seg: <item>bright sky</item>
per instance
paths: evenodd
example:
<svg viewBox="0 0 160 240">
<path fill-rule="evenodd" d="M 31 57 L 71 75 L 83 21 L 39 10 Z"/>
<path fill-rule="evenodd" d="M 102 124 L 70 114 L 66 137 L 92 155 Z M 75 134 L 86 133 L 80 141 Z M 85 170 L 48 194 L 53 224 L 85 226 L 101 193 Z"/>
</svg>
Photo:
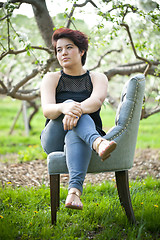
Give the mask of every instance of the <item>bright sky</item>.
<svg viewBox="0 0 160 240">
<path fill-rule="evenodd" d="M 97 16 L 95 12 L 95 9 L 89 2 L 85 7 L 81 8 L 77 8 L 75 12 L 75 16 L 80 19 L 84 19 L 83 20 L 87 19 L 87 23 L 91 26 L 96 25 L 98 16 Z M 51 16 L 54 16 L 59 13 L 64 13 L 66 8 L 68 8 L 68 12 L 70 12 L 71 9 L 73 4 L 69 1 L 63 0 L 58 0 L 53 2 L 52 0 L 46 0 L 47 7 L 49 12 Z M 34 17 L 33 11 L 31 5 L 29 4 L 23 3 L 19 9 L 14 11 L 15 14 L 21 14 L 26 15 L 29 17 Z M 84 0 L 82 1 L 78 1 L 79 4 L 84 2 Z M 98 2 L 97 0 L 95 1 L 95 3 Z M 79 12 L 82 11 L 84 12 Z"/>
<path fill-rule="evenodd" d="M 65 3 L 68 1 L 66 1 L 61 0 L 61 3 L 62 4 L 59 3 L 60 1 L 55 1 L 53 4 L 52 0 L 47 0 L 46 2 L 48 10 L 49 10 L 51 16 L 55 16 L 57 13 L 64 12 L 64 11 L 68 5 L 71 6 L 69 5 L 73 6 L 69 3 Z M 16 12 L 14 13 L 26 15 L 29 17 L 33 17 L 34 16 L 31 5 L 29 4 L 23 3 L 19 9 L 14 11 Z M 62 2 L 63 1 L 63 4 Z"/>
<path fill-rule="evenodd" d="M 99 22 L 100 18 L 101 17 L 98 17 L 96 13 L 96 9 L 89 3 L 84 7 L 80 8 L 76 8 L 74 15 L 74 17 L 85 20 L 87 20 L 87 24 L 91 27 L 98 24 L 96 23 Z M 49 12 L 51 16 L 56 16 L 56 14 L 65 12 L 66 8 L 68 8 L 68 12 L 69 14 L 73 4 L 73 1 L 71 4 L 71 0 L 46 0 L 47 7 Z M 29 4 L 23 3 L 19 9 L 14 11 L 14 13 L 19 14 L 27 15 L 29 17 L 34 17 L 34 16 L 31 5 Z M 93 2 L 98 6 L 102 8 L 104 12 L 105 12 L 107 5 L 105 4 L 103 4 L 103 2 L 99 0 L 94 0 Z M 79 0 L 77 3 L 79 4 L 84 3 L 84 0 Z M 132 4 L 135 4 L 139 1 L 135 0 L 132 0 Z M 124 4 L 125 2 L 127 3 L 131 1 L 127 0 L 123 0 Z M 156 2 L 160 4 L 160 0 L 153 0 Z M 6 1 L 7 0 L 3 1 L 6 2 Z M 99 3 L 100 1 L 101 3 L 101 4 Z"/>
</svg>

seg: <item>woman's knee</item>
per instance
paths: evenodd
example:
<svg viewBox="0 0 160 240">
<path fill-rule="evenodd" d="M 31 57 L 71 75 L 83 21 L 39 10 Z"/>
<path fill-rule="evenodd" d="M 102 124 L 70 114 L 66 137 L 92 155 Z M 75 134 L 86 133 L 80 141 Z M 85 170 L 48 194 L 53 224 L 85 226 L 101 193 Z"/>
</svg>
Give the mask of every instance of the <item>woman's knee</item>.
<svg viewBox="0 0 160 240">
<path fill-rule="evenodd" d="M 41 144 L 44 150 L 47 154 L 51 152 L 58 151 L 63 151 L 64 143 L 65 132 L 64 132 L 63 128 L 62 119 L 60 118 L 55 120 L 50 120 L 50 121 L 47 125 L 43 130 L 41 134 Z"/>
<path fill-rule="evenodd" d="M 64 103 L 73 102 L 75 101 L 71 99 L 68 99 L 64 101 Z"/>
</svg>

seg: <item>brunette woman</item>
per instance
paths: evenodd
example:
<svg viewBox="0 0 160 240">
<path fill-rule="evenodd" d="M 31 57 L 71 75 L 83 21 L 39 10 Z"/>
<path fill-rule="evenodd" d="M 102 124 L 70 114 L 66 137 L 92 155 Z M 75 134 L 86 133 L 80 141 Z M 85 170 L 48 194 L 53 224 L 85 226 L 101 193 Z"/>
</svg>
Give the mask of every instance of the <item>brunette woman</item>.
<svg viewBox="0 0 160 240">
<path fill-rule="evenodd" d="M 43 114 L 47 118 L 46 125 L 41 135 L 41 141 L 44 151 L 48 154 L 52 152 L 64 150 L 64 144 L 66 147 L 66 161 L 69 173 L 69 183 L 68 194 L 65 205 L 68 208 L 83 210 L 83 205 L 80 199 L 83 189 L 83 184 L 88 167 L 91 158 L 92 150 L 94 150 L 98 153 L 102 160 L 105 160 L 116 147 L 116 143 L 113 141 L 109 141 L 102 137 L 106 134 L 102 131 L 102 122 L 100 116 L 100 110 L 107 94 L 108 81 L 105 75 L 101 73 L 90 72 L 84 68 L 88 47 L 88 39 L 86 35 L 79 31 L 65 28 L 60 28 L 53 33 L 53 44 L 58 61 L 62 68 L 62 71 L 47 73 L 42 80 L 41 91 L 41 99 Z"/>
</svg>

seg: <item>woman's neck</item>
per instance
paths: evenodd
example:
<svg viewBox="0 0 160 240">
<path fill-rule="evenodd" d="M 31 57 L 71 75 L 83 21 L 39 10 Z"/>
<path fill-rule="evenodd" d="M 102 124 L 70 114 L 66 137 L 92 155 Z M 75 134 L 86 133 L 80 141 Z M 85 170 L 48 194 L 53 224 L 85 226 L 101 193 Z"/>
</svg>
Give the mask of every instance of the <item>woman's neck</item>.
<svg viewBox="0 0 160 240">
<path fill-rule="evenodd" d="M 74 68 L 63 68 L 63 72 L 66 74 L 73 76 L 79 76 L 84 74 L 85 72 L 86 74 L 86 70 L 82 67 L 80 68 L 75 69 L 77 68 L 72 69 Z"/>
</svg>

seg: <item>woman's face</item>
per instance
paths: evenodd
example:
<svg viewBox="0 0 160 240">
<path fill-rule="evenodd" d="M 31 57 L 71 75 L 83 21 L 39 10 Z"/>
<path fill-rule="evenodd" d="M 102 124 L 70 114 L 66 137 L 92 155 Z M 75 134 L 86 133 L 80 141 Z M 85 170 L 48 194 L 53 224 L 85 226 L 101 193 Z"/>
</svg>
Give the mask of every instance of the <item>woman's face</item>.
<svg viewBox="0 0 160 240">
<path fill-rule="evenodd" d="M 82 51 L 81 53 L 79 49 L 70 39 L 66 38 L 62 38 L 58 40 L 56 46 L 57 54 L 57 58 L 59 62 L 59 63 L 63 68 L 67 68 L 74 67 L 76 65 L 82 65 L 81 61 L 81 57 L 82 57 L 84 53 Z"/>
</svg>

